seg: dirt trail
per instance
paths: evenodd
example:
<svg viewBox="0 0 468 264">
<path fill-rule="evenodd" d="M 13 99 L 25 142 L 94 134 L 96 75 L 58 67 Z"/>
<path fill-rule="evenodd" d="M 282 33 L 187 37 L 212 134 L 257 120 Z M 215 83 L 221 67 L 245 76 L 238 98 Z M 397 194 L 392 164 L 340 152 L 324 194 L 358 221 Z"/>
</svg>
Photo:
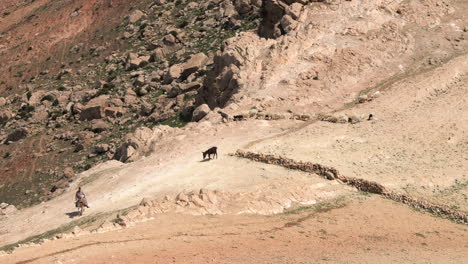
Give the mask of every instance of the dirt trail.
<svg viewBox="0 0 468 264">
<path fill-rule="evenodd" d="M 357 105 L 359 96 L 364 95 L 372 94 L 372 92 L 389 90 L 392 86 L 418 76 L 419 75 L 435 70 L 460 57 L 466 57 L 468 53 L 455 53 L 448 57 L 443 59 L 440 64 L 434 65 L 424 65 L 427 58 L 421 59 L 413 63 L 412 67 L 408 67 L 405 72 L 396 74 L 370 87 L 364 89 L 359 93 L 356 96 L 352 103 L 346 104 L 339 108 L 325 114 L 331 115 L 351 109 Z M 268 137 L 266 137 L 250 142 L 241 148 L 247 149 L 251 148 L 257 144 L 262 142 L 279 138 L 301 130 L 319 121 L 321 121 L 316 118 L 305 122 L 282 133 Z"/>
<path fill-rule="evenodd" d="M 322 208 L 313 208 L 270 217 L 254 216 L 224 216 L 198 217 L 186 215 L 162 215 L 156 219 L 116 232 L 81 236 L 72 239 L 51 241 L 41 246 L 39 251 L 37 247 L 19 249 L 12 255 L 8 255 L 2 258 L 2 263 L 97 263 L 265 263 L 437 263 L 463 263 L 468 256 L 466 252 L 468 234 L 466 228 L 449 222 L 410 210 L 406 207 L 378 197 L 357 196 Z"/>
</svg>

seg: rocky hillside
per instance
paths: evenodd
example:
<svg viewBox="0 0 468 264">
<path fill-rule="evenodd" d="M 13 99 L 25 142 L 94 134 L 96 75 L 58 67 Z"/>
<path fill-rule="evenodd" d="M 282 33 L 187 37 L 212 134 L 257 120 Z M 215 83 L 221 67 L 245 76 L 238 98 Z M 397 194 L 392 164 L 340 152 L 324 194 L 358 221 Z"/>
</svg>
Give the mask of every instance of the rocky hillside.
<svg viewBox="0 0 468 264">
<path fill-rule="evenodd" d="M 131 162 L 152 152 L 151 142 L 169 131 L 163 126 L 180 127 L 189 122 L 206 121 L 215 122 L 228 121 L 233 116 L 266 119 L 301 119 L 326 118 L 325 112 L 376 99 L 386 87 L 402 77 L 429 70 L 467 51 L 466 33 L 468 28 L 462 14 L 462 2 L 426 0 L 410 1 L 340 1 L 274 0 L 152 1 L 78 1 L 73 3 L 43 0 L 39 1 L 5 2 L 2 12 L 1 34 L 2 42 L 1 51 L 4 80 L 1 85 L 0 118 L 2 143 L 0 151 L 3 176 L 0 180 L 0 201 L 21 206 L 27 206 L 60 194 L 75 179 L 75 174 L 109 159 Z M 59 14 L 56 20 L 49 19 L 50 14 Z M 359 121 L 360 117 L 349 117 L 352 122 Z M 221 118 L 218 107 L 223 109 Z"/>
<path fill-rule="evenodd" d="M 256 30 L 259 24 L 261 2 L 231 1 L 132 1 L 131 5 L 123 1 L 111 1 L 80 1 L 72 3 L 60 1 L 24 1 L 20 3 L 5 2 L 2 20 L 1 66 L 5 75 L 1 85 L 0 110 L 1 139 L 0 152 L 1 160 L 0 201 L 19 206 L 27 206 L 60 194 L 75 178 L 75 174 L 105 160 L 114 159 L 124 162 L 129 162 L 142 155 L 138 138 L 131 133 L 138 127 L 152 127 L 160 125 L 180 127 L 191 121 L 199 121 L 207 110 L 203 107 L 192 117 L 198 92 L 203 84 L 206 74 L 213 66 L 213 55 L 226 39 L 235 36 L 238 32 Z M 53 21 L 49 18 L 52 14 L 60 18 Z"/>
</svg>

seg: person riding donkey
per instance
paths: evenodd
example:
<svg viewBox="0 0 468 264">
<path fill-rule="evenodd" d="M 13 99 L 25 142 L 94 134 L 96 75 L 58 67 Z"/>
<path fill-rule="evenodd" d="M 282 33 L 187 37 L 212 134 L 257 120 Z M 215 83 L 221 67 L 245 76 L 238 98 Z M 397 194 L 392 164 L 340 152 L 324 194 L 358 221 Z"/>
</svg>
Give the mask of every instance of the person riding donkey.
<svg viewBox="0 0 468 264">
<path fill-rule="evenodd" d="M 89 208 L 86 197 L 84 193 L 81 189 L 81 187 L 79 187 L 77 193 L 76 191 L 75 200 L 75 204 L 77 208 L 79 208 L 81 203 L 88 208 Z"/>
</svg>

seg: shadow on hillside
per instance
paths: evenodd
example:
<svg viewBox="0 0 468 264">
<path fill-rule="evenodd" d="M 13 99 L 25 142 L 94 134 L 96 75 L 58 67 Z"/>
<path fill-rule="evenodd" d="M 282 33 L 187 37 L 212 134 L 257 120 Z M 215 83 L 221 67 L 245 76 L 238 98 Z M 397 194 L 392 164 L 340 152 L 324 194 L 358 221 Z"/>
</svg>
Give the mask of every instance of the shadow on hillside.
<svg viewBox="0 0 468 264">
<path fill-rule="evenodd" d="M 65 214 L 68 216 L 70 217 L 68 218 L 73 218 L 79 216 L 79 212 L 77 211 L 72 211 L 74 212 L 69 212 Z"/>
</svg>

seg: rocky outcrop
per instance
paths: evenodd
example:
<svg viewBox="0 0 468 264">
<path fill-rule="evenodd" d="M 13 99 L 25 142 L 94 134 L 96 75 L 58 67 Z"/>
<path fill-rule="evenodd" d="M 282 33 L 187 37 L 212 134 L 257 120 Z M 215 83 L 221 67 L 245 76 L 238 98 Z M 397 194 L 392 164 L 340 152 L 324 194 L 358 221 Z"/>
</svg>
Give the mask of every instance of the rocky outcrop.
<svg viewBox="0 0 468 264">
<path fill-rule="evenodd" d="M 105 118 L 103 117 L 115 118 L 124 114 L 126 110 L 122 107 L 124 103 L 119 99 L 111 99 L 106 95 L 102 95 L 91 100 L 84 106 L 79 110 L 80 116 L 80 120 L 86 120 L 90 121 L 91 120 Z"/>
<path fill-rule="evenodd" d="M 118 147 L 113 156 L 113 159 L 123 162 L 132 162 L 137 160 L 142 157 L 156 150 L 155 149 L 154 144 L 164 135 L 170 133 L 170 131 L 174 130 L 173 128 L 166 126 L 158 126 L 152 129 L 146 127 L 142 127 L 138 128 L 135 132 L 130 134 L 125 137 L 124 142 L 120 147 Z"/>
<path fill-rule="evenodd" d="M 196 108 L 193 113 L 192 120 L 193 122 L 197 122 L 201 120 L 203 118 L 211 111 L 208 105 L 207 104 L 203 104 Z"/>
<path fill-rule="evenodd" d="M 198 104 L 206 103 L 212 108 L 219 107 L 224 108 L 228 103 L 236 100 L 233 96 L 246 85 L 244 81 L 247 74 L 249 79 L 254 80 L 259 84 L 261 81 L 261 77 L 259 65 L 260 61 L 256 62 L 257 58 L 261 53 L 262 49 L 274 43 L 274 42 L 259 38 L 255 33 L 250 32 L 248 33 L 242 33 L 238 36 L 227 40 L 221 50 L 217 52 L 214 58 L 214 68 L 207 76 L 204 82 L 203 89 L 199 91 Z"/>
</svg>

